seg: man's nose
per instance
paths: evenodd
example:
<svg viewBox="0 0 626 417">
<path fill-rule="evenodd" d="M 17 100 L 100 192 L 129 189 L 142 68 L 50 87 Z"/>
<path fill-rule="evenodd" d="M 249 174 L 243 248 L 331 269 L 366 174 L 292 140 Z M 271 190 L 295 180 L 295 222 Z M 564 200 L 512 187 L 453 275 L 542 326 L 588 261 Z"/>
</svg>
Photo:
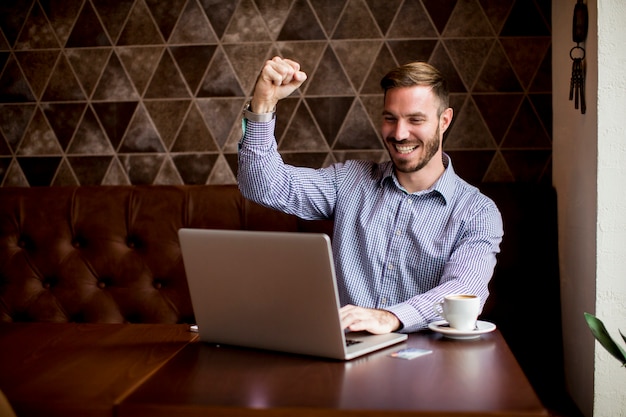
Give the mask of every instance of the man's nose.
<svg viewBox="0 0 626 417">
<path fill-rule="evenodd" d="M 396 140 L 401 141 L 409 138 L 409 131 L 408 124 L 407 122 L 402 120 L 398 120 L 395 126 L 394 132 L 394 136 Z"/>
</svg>

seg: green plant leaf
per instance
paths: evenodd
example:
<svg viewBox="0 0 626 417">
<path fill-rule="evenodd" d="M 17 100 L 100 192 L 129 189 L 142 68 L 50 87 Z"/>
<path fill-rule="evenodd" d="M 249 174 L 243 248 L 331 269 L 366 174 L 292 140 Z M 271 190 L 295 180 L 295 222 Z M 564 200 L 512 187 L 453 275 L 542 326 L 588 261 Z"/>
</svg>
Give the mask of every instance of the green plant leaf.
<svg viewBox="0 0 626 417">
<path fill-rule="evenodd" d="M 622 365 L 626 365 L 626 351 L 613 340 L 606 329 L 602 321 L 593 315 L 585 312 L 584 315 L 587 323 L 592 333 L 596 339 L 608 352 L 622 363 Z M 624 335 L 620 333 L 622 337 L 626 342 Z"/>
</svg>

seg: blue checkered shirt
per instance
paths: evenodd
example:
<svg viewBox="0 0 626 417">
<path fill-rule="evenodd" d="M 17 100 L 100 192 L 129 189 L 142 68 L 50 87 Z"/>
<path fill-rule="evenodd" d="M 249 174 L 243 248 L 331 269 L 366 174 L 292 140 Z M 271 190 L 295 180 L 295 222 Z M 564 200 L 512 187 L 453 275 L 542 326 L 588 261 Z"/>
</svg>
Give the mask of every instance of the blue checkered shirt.
<svg viewBox="0 0 626 417">
<path fill-rule="evenodd" d="M 378 163 L 353 160 L 318 169 L 285 165 L 278 151 L 274 135 L 275 122 L 258 123 L 244 120 L 244 135 L 240 143 L 238 177 L 239 188 L 245 197 L 266 206 L 307 219 L 334 219 L 333 250 L 341 303 L 388 310 L 396 315 L 403 324 L 402 332 L 412 332 L 425 328 L 429 322 L 442 319 L 433 312 L 433 305 L 449 293 L 470 293 L 480 295 L 483 306 L 488 296 L 488 284 L 492 276 L 503 233 L 502 217 L 494 202 L 456 175 L 449 157 L 444 154 L 445 172 L 429 190 L 408 194 L 398 182 L 390 162 Z"/>
</svg>

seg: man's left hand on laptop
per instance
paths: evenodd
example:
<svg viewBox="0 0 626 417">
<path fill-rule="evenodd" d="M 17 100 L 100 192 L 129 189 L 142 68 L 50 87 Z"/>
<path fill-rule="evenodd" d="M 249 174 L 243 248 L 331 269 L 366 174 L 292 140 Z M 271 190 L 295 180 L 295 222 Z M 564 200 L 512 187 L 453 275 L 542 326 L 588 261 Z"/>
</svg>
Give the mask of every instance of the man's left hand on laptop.
<svg viewBox="0 0 626 417">
<path fill-rule="evenodd" d="M 348 304 L 340 309 L 340 315 L 343 328 L 352 331 L 367 331 L 374 334 L 383 334 L 392 332 L 398 330 L 401 326 L 399 319 L 392 313 L 385 310 L 366 308 L 356 306 Z"/>
</svg>

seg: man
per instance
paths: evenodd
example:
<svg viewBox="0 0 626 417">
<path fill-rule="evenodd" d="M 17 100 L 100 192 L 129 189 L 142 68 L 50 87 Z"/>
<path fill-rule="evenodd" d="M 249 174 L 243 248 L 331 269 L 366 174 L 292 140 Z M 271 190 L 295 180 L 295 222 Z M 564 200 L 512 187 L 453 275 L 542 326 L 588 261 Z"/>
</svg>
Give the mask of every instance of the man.
<svg viewBox="0 0 626 417">
<path fill-rule="evenodd" d="M 276 57 L 266 63 L 257 81 L 252 99 L 244 112 L 244 132 L 240 146 L 238 180 L 240 190 L 245 197 L 264 205 L 307 219 L 334 218 L 333 250 L 342 307 L 340 312 L 343 328 L 355 331 L 363 330 L 378 334 L 395 331 L 412 332 L 425 328 L 429 322 L 439 319 L 432 306 L 449 293 L 472 293 L 480 296 L 483 306 L 488 294 L 488 283 L 492 276 L 503 233 L 501 215 L 493 202 L 455 174 L 450 159 L 442 150 L 443 134 L 452 122 L 453 110 L 449 107 L 447 83 L 436 69 L 426 63 L 412 63 L 391 71 L 381 82 L 385 95 L 381 134 L 391 160 L 380 164 L 368 161 L 348 161 L 317 170 L 285 165 L 278 152 L 274 134 L 274 113 L 278 102 L 292 93 L 304 83 L 307 77 L 295 61 Z"/>
</svg>

